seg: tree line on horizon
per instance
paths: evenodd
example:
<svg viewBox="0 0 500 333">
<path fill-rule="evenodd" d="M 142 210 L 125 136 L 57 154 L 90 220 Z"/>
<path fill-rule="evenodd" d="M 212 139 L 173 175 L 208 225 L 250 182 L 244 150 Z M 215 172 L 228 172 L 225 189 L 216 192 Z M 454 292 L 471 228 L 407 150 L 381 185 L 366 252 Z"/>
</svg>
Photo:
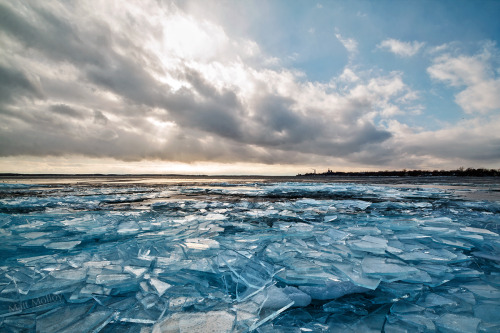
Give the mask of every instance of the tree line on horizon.
<svg viewBox="0 0 500 333">
<path fill-rule="evenodd" d="M 500 169 L 472 168 L 466 168 L 461 167 L 455 170 L 408 170 L 404 169 L 399 171 L 397 170 L 372 171 L 356 172 L 349 172 L 333 171 L 329 169 L 325 172 L 321 173 L 311 173 L 299 174 L 296 176 L 385 176 L 392 177 L 390 176 L 403 177 L 408 176 L 408 177 L 431 176 L 447 176 L 470 177 L 500 177 Z"/>
</svg>

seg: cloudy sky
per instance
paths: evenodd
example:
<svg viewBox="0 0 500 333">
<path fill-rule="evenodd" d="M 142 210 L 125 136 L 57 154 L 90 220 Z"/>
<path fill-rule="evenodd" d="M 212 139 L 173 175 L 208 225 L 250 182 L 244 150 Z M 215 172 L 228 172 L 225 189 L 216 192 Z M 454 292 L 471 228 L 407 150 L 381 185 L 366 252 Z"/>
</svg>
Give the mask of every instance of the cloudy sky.
<svg viewBox="0 0 500 333">
<path fill-rule="evenodd" d="M 284 0 L 228 1 L 111 1 L 28 1 L 0 0 L 0 172 L 123 173 L 258 174 L 292 174 L 330 168 L 335 170 L 448 169 L 460 167 L 500 168 L 500 1 L 290 1 Z"/>
</svg>

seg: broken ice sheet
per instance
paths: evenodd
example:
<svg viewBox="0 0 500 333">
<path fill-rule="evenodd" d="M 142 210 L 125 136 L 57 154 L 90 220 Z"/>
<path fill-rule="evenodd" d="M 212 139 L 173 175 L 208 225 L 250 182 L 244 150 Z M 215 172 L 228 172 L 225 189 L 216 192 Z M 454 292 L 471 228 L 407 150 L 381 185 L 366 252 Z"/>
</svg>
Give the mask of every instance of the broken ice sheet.
<svg viewBox="0 0 500 333">
<path fill-rule="evenodd" d="M 414 262 L 450 262 L 458 257 L 457 255 L 447 250 L 443 249 L 427 249 L 423 250 L 417 250 L 405 252 L 396 255 L 400 258 L 405 261 Z"/>
<path fill-rule="evenodd" d="M 68 250 L 73 248 L 81 243 L 81 241 L 67 241 L 63 242 L 52 242 L 45 245 L 46 248 L 51 249 L 64 250 Z"/>
<path fill-rule="evenodd" d="M 352 312 L 352 313 L 360 315 L 366 315 L 368 314 L 366 301 L 364 302 L 354 299 L 348 298 L 344 298 L 343 301 L 335 300 L 325 303 L 322 307 L 324 311 L 330 313 L 343 314 Z"/>
<path fill-rule="evenodd" d="M 337 274 L 330 272 L 326 272 L 322 270 L 319 270 L 315 272 L 311 272 L 311 271 L 306 274 L 304 272 L 296 271 L 289 269 L 285 269 L 278 272 L 275 276 L 276 279 L 284 283 L 289 285 L 300 286 L 322 286 L 328 282 L 333 282 L 342 281 Z"/>
<path fill-rule="evenodd" d="M 355 332 L 382 332 L 389 306 L 387 305 L 382 305 L 377 309 L 367 315 L 362 316 L 357 322 L 350 326 L 350 329 Z"/>
<path fill-rule="evenodd" d="M 20 233 L 19 235 L 25 238 L 30 239 L 36 239 L 45 236 L 50 235 L 50 233 L 48 232 L 29 232 L 25 233 Z"/>
<path fill-rule="evenodd" d="M 293 302 L 294 306 L 305 307 L 311 303 L 311 296 L 308 294 L 294 287 L 288 286 L 284 288 L 279 288 L 275 286 L 271 286 L 262 293 L 257 294 L 256 296 L 251 299 L 255 302 L 262 303 L 263 308 L 279 309 L 284 307 Z"/>
<path fill-rule="evenodd" d="M 107 331 L 149 331 L 162 328 L 191 331 L 217 327 L 217 331 L 296 332 L 325 332 L 334 330 L 417 331 L 433 330 L 454 331 L 453 322 L 472 319 L 472 327 L 484 332 L 498 331 L 499 324 L 494 316 L 498 311 L 500 294 L 498 218 L 500 204 L 457 200 L 438 189 L 402 188 L 358 184 L 310 183 L 263 183 L 254 181 L 249 184 L 156 186 L 88 185 L 65 188 L 71 195 L 62 194 L 61 190 L 39 192 L 23 187 L 25 199 L 13 198 L 0 202 L 0 244 L 0 324 L 0 331 L 34 329 L 35 322 L 40 331 L 67 327 Z M 10 305 L 48 295 L 62 295 L 60 301 L 9 311 Z M 148 202 L 142 198 L 160 198 Z M 188 199 L 173 198 L 191 195 Z"/>
<path fill-rule="evenodd" d="M 337 241 L 341 241 L 347 238 L 349 235 L 348 233 L 340 230 L 334 229 L 329 229 L 327 233 L 327 234 L 332 240 Z"/>
<path fill-rule="evenodd" d="M 184 242 L 185 245 L 188 249 L 199 250 L 217 249 L 220 247 L 218 242 L 214 240 L 210 239 L 204 239 L 198 238 L 196 239 L 187 239 L 185 243 Z"/>
<path fill-rule="evenodd" d="M 37 317 L 36 322 L 36 331 L 42 333 L 47 332 L 56 332 L 62 330 L 71 324 L 79 320 L 87 315 L 87 314 L 94 305 L 90 303 L 78 304 L 66 305 L 43 314 Z"/>
<path fill-rule="evenodd" d="M 333 266 L 351 280 L 355 285 L 373 290 L 377 288 L 380 282 L 380 278 L 372 278 L 364 274 L 363 273 L 361 268 L 355 265 L 351 264 L 338 263 L 334 263 Z"/>
<path fill-rule="evenodd" d="M 489 230 L 481 228 L 469 227 L 464 227 L 459 229 L 462 230 L 462 231 L 472 233 L 485 235 L 497 237 L 499 236 L 498 234 Z"/>
<path fill-rule="evenodd" d="M 216 332 L 227 333 L 232 332 L 236 317 L 233 313 L 226 311 L 219 310 L 219 311 L 200 312 L 174 313 L 170 315 L 160 323 L 156 324 L 153 330 L 156 332 L 173 332 L 186 333 L 191 332 L 195 333 Z"/>
<path fill-rule="evenodd" d="M 351 249 L 361 251 L 369 252 L 377 254 L 384 254 L 385 250 L 387 249 L 387 245 L 388 241 L 382 238 L 370 236 L 365 236 L 358 240 L 347 242 Z"/>
<path fill-rule="evenodd" d="M 413 328 L 409 331 L 416 331 L 431 332 L 436 331 L 435 321 L 437 317 L 434 313 L 427 311 L 422 312 L 412 312 L 396 314 L 395 316 L 400 320 L 408 324 Z"/>
<path fill-rule="evenodd" d="M 500 289 L 494 287 L 488 284 L 482 283 L 478 281 L 479 282 L 474 282 L 461 285 L 463 287 L 467 289 L 473 293 L 477 296 L 481 298 L 492 299 L 500 299 Z"/>
<path fill-rule="evenodd" d="M 151 285 L 158 294 L 160 296 L 162 296 L 165 292 L 167 290 L 171 287 L 171 285 L 167 283 L 155 278 L 151 278 L 149 281 Z"/>
<path fill-rule="evenodd" d="M 149 268 L 141 267 L 129 266 L 125 266 L 124 268 L 124 272 L 132 274 L 135 278 L 142 276 L 148 269 Z"/>
<path fill-rule="evenodd" d="M 500 309 L 500 305 L 488 303 L 483 303 L 485 304 L 481 304 L 474 307 L 474 313 L 475 317 L 481 319 L 484 323 L 493 324 L 499 328 L 500 328 L 500 315 L 499 317 Z"/>
<path fill-rule="evenodd" d="M 407 265 L 403 262 L 396 260 L 387 258 L 375 257 L 365 257 L 362 261 L 361 265 L 364 274 L 368 276 L 378 277 L 383 278 L 398 279 L 400 280 L 419 272 L 419 270 L 414 267 Z"/>
<path fill-rule="evenodd" d="M 86 278 L 87 274 L 87 269 L 83 268 L 78 269 L 57 270 L 50 272 L 51 273 L 49 274 L 58 279 L 74 280 L 78 281 L 82 281 Z"/>
<path fill-rule="evenodd" d="M 427 308 L 437 307 L 441 307 L 445 308 L 448 307 L 457 306 L 457 304 L 454 300 L 444 296 L 445 295 L 441 295 L 433 293 L 430 293 L 425 296 L 425 300 L 423 302 L 419 302 L 419 305 L 423 306 Z"/>
<path fill-rule="evenodd" d="M 366 292 L 370 289 L 356 285 L 350 281 L 343 281 L 338 279 L 336 280 L 324 280 L 323 283 L 319 283 L 315 285 L 307 285 L 299 286 L 299 289 L 305 293 L 311 296 L 312 299 L 319 300 L 327 300 L 336 299 L 349 294 Z"/>
<path fill-rule="evenodd" d="M 138 232 L 140 228 L 138 224 L 136 222 L 132 221 L 127 221 L 129 222 L 124 222 L 119 225 L 117 232 L 119 234 L 125 235 L 129 235 L 134 234 Z"/>
<path fill-rule="evenodd" d="M 77 333 L 98 332 L 108 324 L 116 315 L 116 313 L 110 310 L 104 309 L 99 309 L 87 314 L 80 319 L 64 329 L 64 331 Z"/>
<path fill-rule="evenodd" d="M 253 331 L 255 330 L 266 323 L 271 321 L 280 315 L 280 314 L 288 309 L 294 305 L 293 301 L 281 308 L 269 314 L 264 318 L 256 322 L 251 326 L 250 325 L 249 331 Z"/>
<path fill-rule="evenodd" d="M 445 332 L 451 332 L 462 333 L 477 332 L 478 326 L 481 320 L 477 318 L 470 316 L 466 316 L 448 313 L 443 315 L 435 321 L 437 328 Z"/>
</svg>

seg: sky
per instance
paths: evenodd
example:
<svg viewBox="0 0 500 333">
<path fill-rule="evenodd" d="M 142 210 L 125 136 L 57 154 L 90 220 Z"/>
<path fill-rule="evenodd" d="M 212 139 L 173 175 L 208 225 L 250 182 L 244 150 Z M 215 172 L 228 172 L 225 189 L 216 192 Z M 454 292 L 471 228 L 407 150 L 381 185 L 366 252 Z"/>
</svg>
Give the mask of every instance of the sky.
<svg viewBox="0 0 500 333">
<path fill-rule="evenodd" d="M 39 173 L 147 173 L 292 175 L 316 170 L 321 171 L 428 169 L 454 169 L 460 167 L 500 168 L 500 1 L 409 1 L 309 1 L 293 0 L 118 1 L 108 0 L 28 1 L 0 0 L 0 172 Z"/>
</svg>

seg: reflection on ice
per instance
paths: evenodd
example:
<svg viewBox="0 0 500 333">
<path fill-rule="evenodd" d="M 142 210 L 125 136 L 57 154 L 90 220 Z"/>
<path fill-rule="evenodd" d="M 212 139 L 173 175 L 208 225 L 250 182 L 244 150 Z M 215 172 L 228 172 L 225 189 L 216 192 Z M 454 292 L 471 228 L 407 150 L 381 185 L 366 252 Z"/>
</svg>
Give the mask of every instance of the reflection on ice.
<svg viewBox="0 0 500 333">
<path fill-rule="evenodd" d="M 41 332 L 247 332 L 410 331 L 495 332 L 500 330 L 500 271 L 499 202 L 466 201 L 438 188 L 399 187 L 395 188 L 368 185 L 311 183 L 237 184 L 218 183 L 210 185 L 112 186 L 58 186 L 0 185 L 0 332 L 16 332 L 22 330 Z"/>
</svg>

